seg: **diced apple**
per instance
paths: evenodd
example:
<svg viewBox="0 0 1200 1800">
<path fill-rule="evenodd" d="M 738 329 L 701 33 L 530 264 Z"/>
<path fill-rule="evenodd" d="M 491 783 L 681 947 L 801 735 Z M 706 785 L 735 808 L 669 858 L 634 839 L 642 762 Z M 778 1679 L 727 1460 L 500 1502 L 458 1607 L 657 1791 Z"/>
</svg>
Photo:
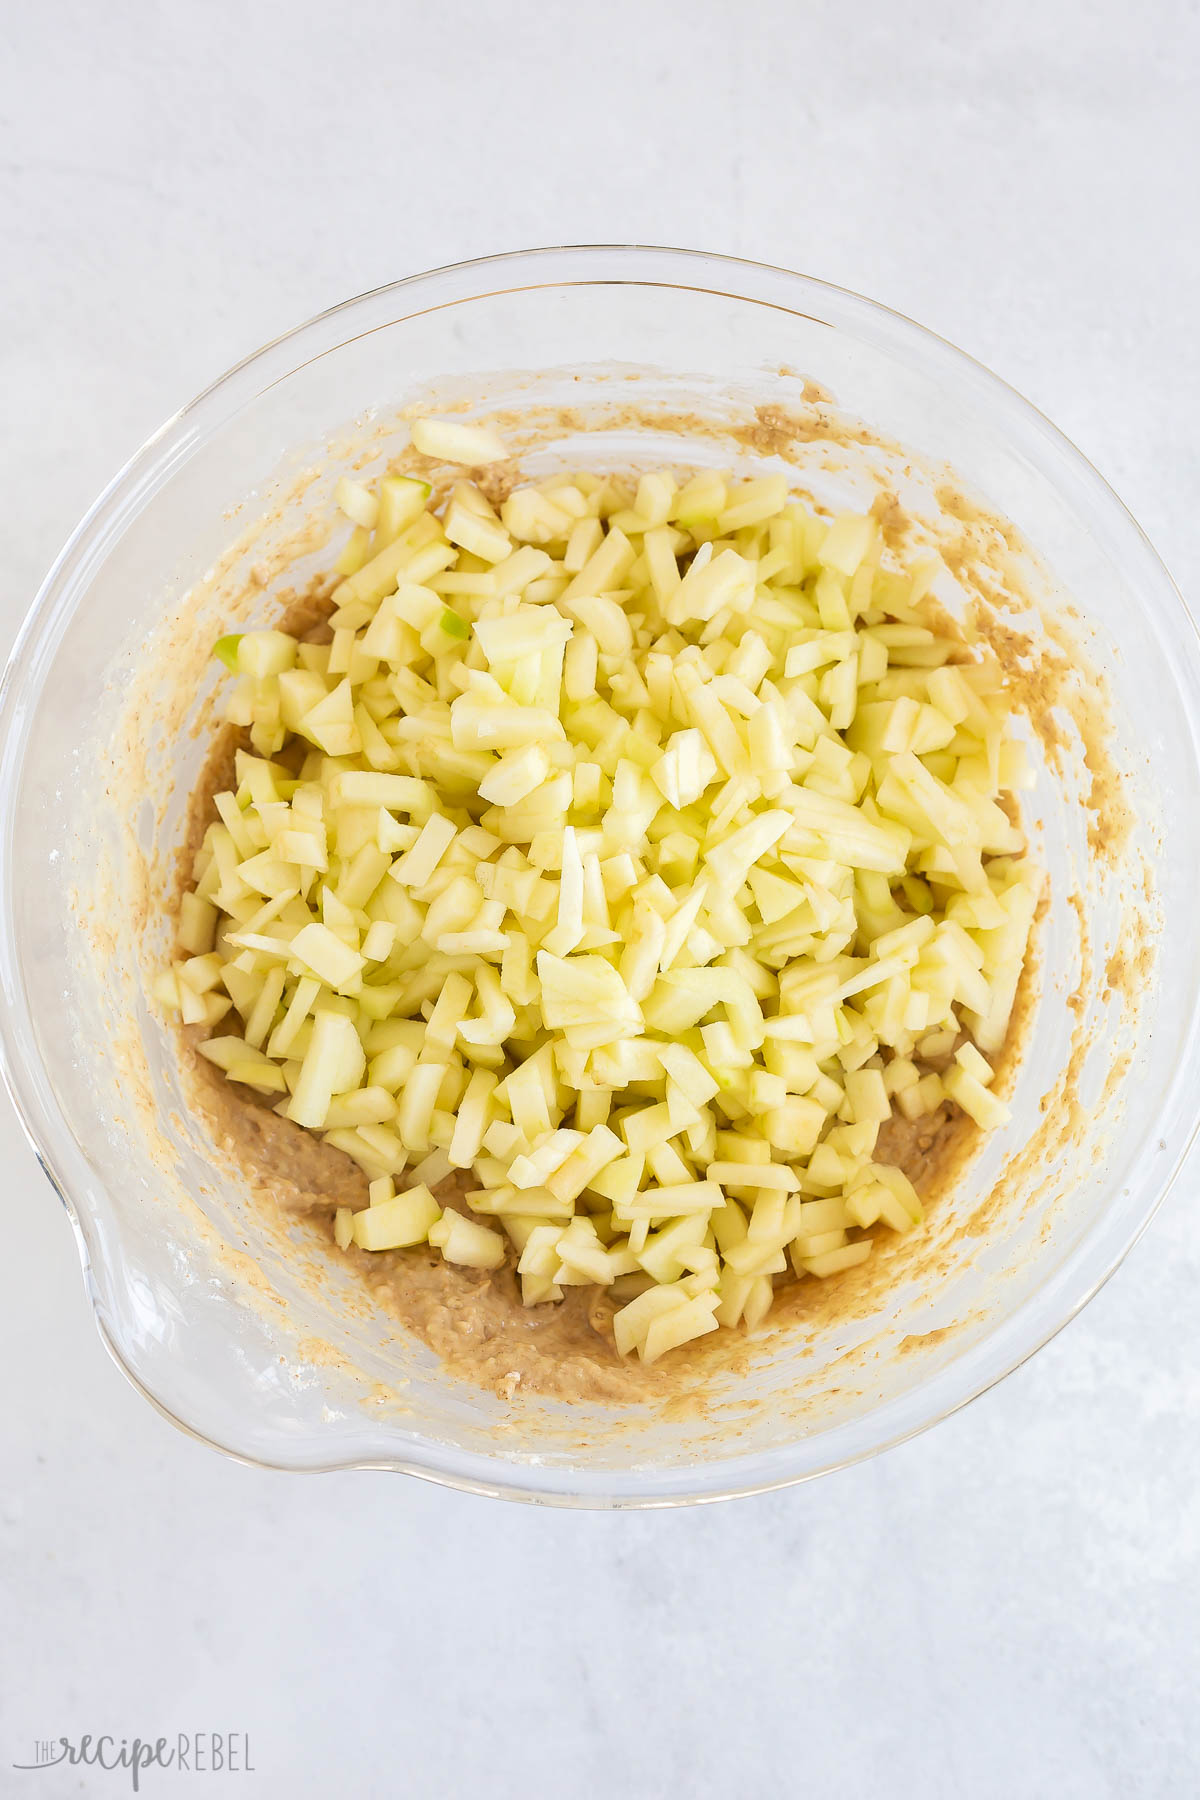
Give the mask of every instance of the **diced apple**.
<svg viewBox="0 0 1200 1800">
<path fill-rule="evenodd" d="M 893 1114 L 920 1121 L 952 1101 L 987 1130 L 1009 1116 L 991 1083 L 1008 1028 L 1039 893 L 1009 799 L 1032 780 L 1001 667 L 985 646 L 963 644 L 927 602 L 938 563 L 883 568 L 881 531 L 871 512 L 820 518 L 787 495 L 786 477 L 658 471 L 627 479 L 581 471 L 514 488 L 497 507 L 467 478 L 435 505 L 428 482 L 400 474 L 339 480 L 334 501 L 355 528 L 338 559 L 328 642 L 272 630 L 230 633 L 215 649 L 234 674 L 227 717 L 249 733 L 180 905 L 177 959 L 154 980 L 154 998 L 199 1033 L 227 1025 L 198 1047 L 209 1062 L 356 1161 L 372 1181 L 368 1208 L 335 1211 L 334 1242 L 377 1252 L 428 1242 L 461 1267 L 496 1270 L 513 1243 L 526 1305 L 556 1304 L 571 1285 L 611 1289 L 617 1350 L 649 1362 L 721 1326 L 762 1324 L 780 1275 L 831 1277 L 866 1259 L 874 1239 L 848 1233 L 917 1230 L 922 1202 L 901 1168 L 875 1160 L 877 1135 Z M 493 429 L 456 418 L 415 419 L 415 451 L 466 468 L 501 461 L 510 449 Z M 469 1168 L 468 1214 L 441 1207 L 431 1188 Z"/>
</svg>

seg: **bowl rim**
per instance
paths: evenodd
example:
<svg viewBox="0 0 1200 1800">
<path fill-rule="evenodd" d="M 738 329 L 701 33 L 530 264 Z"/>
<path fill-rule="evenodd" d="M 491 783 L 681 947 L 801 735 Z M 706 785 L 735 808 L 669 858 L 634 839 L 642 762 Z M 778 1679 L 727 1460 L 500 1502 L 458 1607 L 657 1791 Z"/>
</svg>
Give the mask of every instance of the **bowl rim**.
<svg viewBox="0 0 1200 1800">
<path fill-rule="evenodd" d="M 1114 1236 L 1081 1288 L 1068 1282 L 1106 1216 L 1103 1212 L 1047 1284 L 1065 1286 L 1051 1323 L 1027 1338 L 1012 1330 L 1046 1288 L 1039 1287 L 975 1346 L 966 1361 L 985 1360 L 988 1348 L 1007 1335 L 1019 1339 L 985 1370 L 928 1404 L 910 1421 L 854 1452 L 836 1452 L 812 1467 L 787 1467 L 803 1438 L 751 1456 L 702 1464 L 679 1475 L 606 1475 L 580 1493 L 580 1473 L 543 1464 L 533 1468 L 423 1440 L 429 1460 L 394 1454 L 302 1458 L 261 1454 L 212 1436 L 181 1415 L 144 1377 L 113 1326 L 100 1271 L 111 1272 L 89 1229 L 93 1221 L 58 1166 L 52 1144 L 73 1131 L 46 1081 L 14 949 L 12 905 L 15 776 L 38 695 L 29 696 L 40 658 L 111 543 L 156 485 L 202 441 L 199 424 L 245 375 L 356 311 L 443 281 L 526 270 L 545 279 L 476 288 L 440 305 L 459 304 L 534 287 L 621 285 L 693 288 L 814 318 L 800 307 L 737 289 L 754 281 L 825 296 L 874 325 L 889 342 L 912 339 L 973 383 L 1048 447 L 1130 541 L 1150 580 L 1186 628 L 1193 677 L 1200 668 L 1200 632 L 1178 587 L 1140 525 L 1091 461 L 1037 407 L 978 360 L 901 312 L 837 284 L 772 264 L 700 250 L 628 243 L 542 246 L 458 261 L 382 284 L 324 309 L 239 359 L 151 433 L 105 486 L 71 533 L 46 574 L 14 641 L 0 684 L 0 965 L 5 1004 L 0 1007 L 0 1076 L 35 1156 L 68 1212 L 101 1341 L 131 1384 L 184 1434 L 250 1466 L 301 1472 L 370 1468 L 403 1472 L 453 1488 L 497 1498 L 574 1507 L 648 1508 L 707 1502 L 781 1489 L 866 1460 L 922 1433 L 998 1384 L 1052 1339 L 1098 1292 L 1141 1236 L 1179 1175 L 1200 1129 L 1200 1107 L 1177 1131 L 1167 1172 L 1147 1206 Z M 737 1475 L 742 1463 L 778 1463 L 779 1473 L 764 1479 Z M 727 279 L 729 288 L 684 278 L 703 268 Z M 913 1392 L 935 1394 L 959 1360 Z M 384 322 L 399 325 L 427 308 Z M 876 1409 L 882 1416 L 899 1405 L 893 1400 Z M 838 1426 L 820 1436 L 836 1440 Z"/>
</svg>

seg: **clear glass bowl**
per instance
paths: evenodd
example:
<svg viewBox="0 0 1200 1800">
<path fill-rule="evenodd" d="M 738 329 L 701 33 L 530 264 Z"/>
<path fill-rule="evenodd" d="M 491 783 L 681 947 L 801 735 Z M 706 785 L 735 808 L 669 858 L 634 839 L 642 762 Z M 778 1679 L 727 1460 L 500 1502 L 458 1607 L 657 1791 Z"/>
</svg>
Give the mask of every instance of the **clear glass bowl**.
<svg viewBox="0 0 1200 1800">
<path fill-rule="evenodd" d="M 1036 410 L 967 357 L 892 312 L 807 277 L 742 262 L 671 250 L 591 248 L 528 252 L 436 271 L 349 301 L 257 352 L 168 423 L 119 475 L 75 532 L 40 592 L 4 676 L 0 936 L 7 1083 L 44 1167 L 71 1212 L 101 1333 L 130 1378 L 181 1427 L 238 1457 L 283 1468 L 388 1467 L 492 1494 L 574 1505 L 654 1505 L 711 1499 L 794 1482 L 866 1456 L 939 1420 L 1020 1363 L 1088 1300 L 1144 1228 L 1193 1136 L 1200 939 L 1194 928 L 1195 869 L 1200 866 L 1200 658 L 1192 622 L 1150 545 L 1098 474 Z M 1074 603 L 1081 666 L 1101 669 L 1134 833 L 1107 862 L 1088 852 L 1084 745 L 1067 742 L 1060 775 L 1041 779 L 1032 810 L 1051 881 L 1040 1017 L 1013 1096 L 1014 1115 L 933 1222 L 930 1250 L 908 1239 L 890 1294 L 871 1311 L 771 1339 L 747 1373 L 714 1381 L 709 1408 L 696 1415 L 500 1399 L 447 1378 L 422 1344 L 397 1334 L 358 1283 L 322 1257 L 305 1231 L 252 1207 L 237 1171 L 188 1112 L 186 1059 L 145 998 L 145 979 L 168 944 L 161 900 L 215 712 L 211 641 L 235 619 L 263 623 L 279 612 L 278 588 L 251 578 L 323 510 L 340 467 L 376 468 L 406 440 L 396 409 L 415 400 L 504 413 L 515 436 L 530 422 L 528 467 L 672 460 L 774 467 L 769 437 L 692 444 L 645 421 L 648 411 L 743 423 L 764 403 L 819 418 L 814 382 L 912 458 L 865 440 L 847 447 L 814 433 L 799 475 L 819 499 L 855 499 L 880 481 L 906 485 L 906 505 L 940 504 L 947 465 L 1045 557 L 1048 608 Z M 1112 985 L 1112 954 L 1150 949 L 1143 982 Z"/>
</svg>

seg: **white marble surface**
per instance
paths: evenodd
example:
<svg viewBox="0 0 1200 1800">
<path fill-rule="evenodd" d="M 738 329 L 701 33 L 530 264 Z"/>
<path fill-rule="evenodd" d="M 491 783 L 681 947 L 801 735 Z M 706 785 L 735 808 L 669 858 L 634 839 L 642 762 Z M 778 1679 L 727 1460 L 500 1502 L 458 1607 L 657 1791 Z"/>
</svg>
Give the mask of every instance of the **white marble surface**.
<svg viewBox="0 0 1200 1800">
<path fill-rule="evenodd" d="M 641 1800 L 802 1793 L 824 1800 L 1126 1800 L 1200 1793 L 1197 1614 L 1200 1597 L 1200 1262 L 1194 1213 L 1200 1170 L 1180 1184 L 1125 1267 L 1079 1321 L 1000 1389 L 916 1444 L 809 1488 L 684 1514 L 564 1515 L 499 1506 L 384 1476 L 289 1478 L 239 1468 L 190 1443 L 152 1413 L 108 1362 L 93 1331 L 68 1226 L 5 1106 L 0 1355 L 5 1369 L 0 1478 L 0 1794 L 128 1792 L 124 1777 L 11 1773 L 44 1735 L 249 1731 L 254 1775 L 146 1775 L 143 1792 L 505 1800 L 548 1785 L 584 1800 Z M 1024 0 L 997 8 L 783 0 L 531 6 L 520 29 L 469 3 L 125 5 L 47 0 L 7 16 L 0 159 L 3 562 L 0 633 L 7 643 L 57 546 L 105 479 L 158 420 L 253 345 L 340 297 L 437 262 L 535 242 L 637 240 L 708 246 L 801 267 L 888 300 L 988 361 L 1056 419 L 1117 484 L 1186 589 L 1200 594 L 1196 181 L 1200 158 L 1194 99 L 1200 23 L 1194 0 Z"/>
</svg>

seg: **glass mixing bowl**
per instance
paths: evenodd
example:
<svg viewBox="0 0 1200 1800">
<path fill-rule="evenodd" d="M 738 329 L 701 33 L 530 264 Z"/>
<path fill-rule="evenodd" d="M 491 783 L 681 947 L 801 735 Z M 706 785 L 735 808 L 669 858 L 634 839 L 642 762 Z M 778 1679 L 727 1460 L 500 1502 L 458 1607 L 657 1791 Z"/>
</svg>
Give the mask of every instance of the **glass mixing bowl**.
<svg viewBox="0 0 1200 1800">
<path fill-rule="evenodd" d="M 895 313 L 815 280 L 748 263 L 667 249 L 550 249 L 465 264 L 397 283 L 339 306 L 251 356 L 162 428 L 116 479 L 75 532 L 39 593 L 3 680 L 0 858 L 6 1080 L 41 1162 L 71 1213 L 101 1334 L 132 1380 L 181 1427 L 240 1458 L 282 1468 L 387 1467 L 496 1495 L 575 1505 L 652 1505 L 711 1499 L 794 1482 L 869 1455 L 926 1427 L 997 1381 L 1058 1330 L 1111 1272 L 1159 1204 L 1193 1135 L 1200 944 L 1192 919 L 1200 844 L 1200 659 L 1193 625 L 1153 549 L 1097 473 L 1032 407 L 970 359 Z M 764 1341 L 747 1372 L 715 1380 L 700 1412 L 500 1398 L 447 1377 L 425 1346 L 403 1335 L 301 1226 L 253 1207 L 238 1173 L 188 1108 L 189 1061 L 146 998 L 146 980 L 170 942 L 163 901 L 218 700 L 210 643 L 233 624 L 276 618 L 284 554 L 315 570 L 335 475 L 352 463 L 370 475 L 407 441 L 398 409 L 415 401 L 501 416 L 533 473 L 564 463 L 714 462 L 751 472 L 781 466 L 766 405 L 802 421 L 792 477 L 823 504 L 852 504 L 889 485 L 909 510 L 964 530 L 963 492 L 1003 514 L 1045 562 L 994 530 L 980 552 L 1003 580 L 1019 568 L 1045 607 L 1022 625 L 1047 652 L 1064 624 L 1084 731 L 1062 724 L 1056 771 L 1043 770 L 1028 813 L 1049 878 L 1040 1012 L 1012 1097 L 1013 1114 L 922 1234 L 895 1251 L 887 1296 Z M 1108 794 L 1129 825 L 1102 844 L 1089 805 Z M 1109 723 L 1112 766 L 1101 769 L 1086 707 Z"/>
</svg>

